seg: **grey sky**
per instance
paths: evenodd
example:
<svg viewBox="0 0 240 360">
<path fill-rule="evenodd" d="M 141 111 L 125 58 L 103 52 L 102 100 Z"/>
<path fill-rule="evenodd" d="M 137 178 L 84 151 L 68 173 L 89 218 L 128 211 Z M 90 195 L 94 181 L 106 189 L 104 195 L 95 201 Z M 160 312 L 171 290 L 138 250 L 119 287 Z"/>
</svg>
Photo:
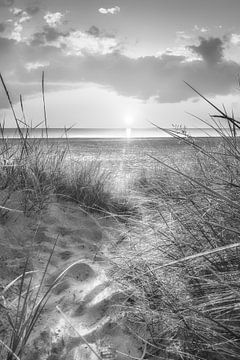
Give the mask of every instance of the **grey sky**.
<svg viewBox="0 0 240 360">
<path fill-rule="evenodd" d="M 74 104 L 70 103 L 75 112 L 81 112 L 81 125 L 87 127 L 90 121 L 93 127 L 91 107 L 96 101 L 96 91 L 102 100 L 102 115 L 99 112 L 96 126 L 121 126 L 117 112 L 123 117 L 131 115 L 134 119 L 134 126 L 142 126 L 145 118 L 155 121 L 164 117 L 170 123 L 181 107 L 183 114 L 189 101 L 195 101 L 195 95 L 183 82 L 188 81 L 206 95 L 212 97 L 225 96 L 231 107 L 236 101 L 236 78 L 240 71 L 240 31 L 239 18 L 240 0 L 200 0 L 130 0 L 111 1 L 107 0 L 70 0 L 66 1 L 62 0 L 0 0 L 0 70 L 9 86 L 14 102 L 18 101 L 20 91 L 24 96 L 30 112 L 39 97 L 41 71 L 46 71 L 46 87 L 49 94 L 48 108 L 52 110 L 56 108 L 56 117 L 50 121 L 52 126 L 71 125 L 75 117 L 63 118 L 56 107 L 56 96 L 68 108 L 70 100 L 85 89 L 88 94 L 89 106 L 85 97 L 81 109 L 81 99 Z M 2 89 L 0 95 L 0 108 L 4 109 L 8 105 Z M 165 109 L 167 104 L 173 104 L 167 116 Z M 109 93 L 109 99 L 115 96 L 115 100 L 110 104 L 105 93 Z M 200 101 L 196 106 L 196 111 L 203 111 Z M 123 102 L 128 104 L 126 110 L 122 110 Z M 108 106 L 108 118 L 104 115 Z M 186 119 L 184 114 L 179 121 Z M 42 116 L 38 113 L 34 117 Z"/>
</svg>

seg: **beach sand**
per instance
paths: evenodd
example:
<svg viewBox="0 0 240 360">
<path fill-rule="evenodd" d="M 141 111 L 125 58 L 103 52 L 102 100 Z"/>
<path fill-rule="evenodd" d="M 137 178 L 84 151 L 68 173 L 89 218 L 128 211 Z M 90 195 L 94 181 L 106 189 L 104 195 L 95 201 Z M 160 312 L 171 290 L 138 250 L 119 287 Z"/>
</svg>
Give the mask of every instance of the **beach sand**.
<svg viewBox="0 0 240 360">
<path fill-rule="evenodd" d="M 111 245 L 118 241 L 118 224 L 112 219 L 107 220 L 95 215 L 89 215 L 76 204 L 68 202 L 50 204 L 39 216 L 26 216 L 17 212 L 10 212 L 0 226 L 0 281 L 2 289 L 14 279 L 22 273 L 27 255 L 30 254 L 29 270 L 35 270 L 34 285 L 38 285 L 56 239 L 57 243 L 47 270 L 46 285 L 51 285 L 62 271 L 68 269 L 58 285 L 54 289 L 34 329 L 27 346 L 23 360 L 37 359 L 60 360 L 97 359 L 96 353 L 103 359 L 127 359 L 126 355 L 140 359 L 142 352 L 141 346 L 131 334 L 119 324 L 115 305 L 122 304 L 126 296 L 116 287 L 107 272 L 111 266 Z M 10 302 L 16 298 L 17 283 L 5 295 Z M 0 332 L 4 332 L 5 324 L 3 320 L 0 324 Z M 64 313 L 65 317 L 57 310 L 57 306 Z M 83 343 L 82 335 L 88 344 Z"/>
</svg>

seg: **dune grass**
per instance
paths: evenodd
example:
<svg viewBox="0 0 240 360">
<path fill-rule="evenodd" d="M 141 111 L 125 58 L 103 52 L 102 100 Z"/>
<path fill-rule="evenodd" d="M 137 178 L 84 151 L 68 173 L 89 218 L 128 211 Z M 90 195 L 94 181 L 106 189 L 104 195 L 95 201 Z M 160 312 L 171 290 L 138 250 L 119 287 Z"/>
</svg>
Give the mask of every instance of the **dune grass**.
<svg viewBox="0 0 240 360">
<path fill-rule="evenodd" d="M 167 359 L 208 359 L 212 360 L 239 359 L 240 347 L 240 244 L 239 240 L 240 228 L 240 145 L 238 134 L 240 127 L 239 121 L 211 103 L 217 114 L 211 117 L 209 124 L 219 136 L 219 141 L 214 142 L 213 146 L 208 146 L 189 135 L 185 128 L 168 131 L 172 136 L 188 145 L 193 152 L 180 163 L 163 163 L 160 159 L 154 158 L 159 167 L 157 172 L 143 175 L 141 179 L 136 180 L 135 185 L 140 195 L 141 202 L 134 207 L 130 205 L 128 199 L 119 199 L 108 188 L 110 174 L 101 168 L 99 163 L 76 163 L 70 168 L 66 164 L 69 149 L 51 145 L 47 132 L 47 118 L 44 93 L 44 75 L 42 85 L 44 109 L 44 121 L 46 132 L 44 139 L 30 139 L 31 128 L 25 120 L 23 105 L 21 99 L 22 119 L 17 118 L 12 102 L 3 78 L 1 78 L 16 123 L 18 142 L 5 137 L 4 124 L 1 125 L 0 168 L 1 221 L 6 221 L 9 211 L 20 211 L 27 215 L 40 212 L 52 201 L 74 201 L 89 211 L 96 211 L 122 218 L 131 217 L 133 226 L 128 234 L 130 242 L 121 246 L 116 252 L 112 273 L 120 286 L 127 294 L 126 301 L 118 306 L 121 311 L 122 321 L 129 331 L 144 343 L 144 358 L 153 357 Z M 9 339 L 1 342 L 3 359 L 19 359 L 39 316 L 50 294 L 49 288 L 42 292 L 33 292 L 31 288 L 32 276 L 24 288 L 27 271 L 27 265 L 22 276 L 15 317 L 12 319 L 6 306 L 8 320 L 12 329 Z M 141 208 L 142 219 L 134 217 L 137 207 Z M 19 199 L 20 206 L 16 209 L 12 194 Z"/>
<path fill-rule="evenodd" d="M 21 213 L 26 216 L 41 216 L 41 212 L 51 203 L 68 201 L 77 203 L 86 212 L 100 212 L 102 216 L 111 216 L 125 220 L 129 215 L 134 213 L 135 209 L 127 199 L 122 199 L 109 186 L 112 174 L 103 168 L 101 163 L 94 159 L 90 164 L 82 161 L 72 163 L 67 138 L 65 144 L 50 141 L 48 134 L 44 89 L 44 75 L 42 79 L 42 90 L 44 109 L 44 131 L 41 139 L 31 137 L 34 127 L 28 124 L 24 112 L 23 102 L 20 96 L 20 102 L 22 113 L 21 120 L 17 116 L 10 95 L 4 80 L 0 74 L 1 79 L 16 125 L 15 139 L 7 138 L 4 122 L 0 124 L 0 219 L 1 223 L 8 221 L 9 213 L 14 212 Z M 6 338 L 0 340 L 0 358 L 4 360 L 22 359 L 26 347 L 39 318 L 45 307 L 53 289 L 64 274 L 64 272 L 50 286 L 46 286 L 47 269 L 54 250 L 54 246 L 39 283 L 35 287 L 34 271 L 29 271 L 30 263 L 29 257 L 27 258 L 23 272 L 0 292 L 0 309 L 1 317 L 4 313 L 4 323 L 6 327 Z M 9 293 L 13 287 L 19 293 L 15 299 L 11 299 Z"/>
<path fill-rule="evenodd" d="M 13 194 L 18 194 L 21 205 L 21 209 L 26 215 L 33 211 L 38 212 L 45 208 L 50 202 L 57 201 L 72 201 L 77 203 L 90 212 L 112 212 L 117 215 L 124 215 L 125 211 L 131 210 L 131 206 L 125 199 L 121 199 L 109 186 L 112 174 L 103 168 L 101 163 L 96 160 L 86 163 L 81 161 L 73 163 L 69 160 L 68 148 L 61 146 L 56 143 L 52 144 L 42 139 L 30 139 L 26 145 L 27 151 L 22 151 L 23 144 L 4 138 L 4 147 L 7 147 L 8 151 L 0 150 L 0 178 L 1 182 L 0 189 L 2 193 L 2 206 L 6 205 L 4 198 L 9 205 Z"/>
<path fill-rule="evenodd" d="M 146 209 L 142 223 L 138 223 L 132 233 L 131 244 L 126 248 L 121 248 L 116 256 L 114 274 L 117 280 L 129 297 L 121 308 L 123 320 L 128 329 L 146 345 L 146 356 L 168 359 L 239 359 L 240 349 L 240 186 L 240 142 L 238 137 L 239 121 L 211 103 L 217 114 L 210 117 L 209 124 L 216 132 L 219 137 L 210 145 L 199 139 L 192 138 L 187 132 L 185 128 L 168 131 L 175 139 L 188 145 L 192 151 L 179 163 L 173 164 L 154 158 L 160 168 L 157 172 L 144 175 L 134 183 L 142 195 L 142 207 Z"/>
<path fill-rule="evenodd" d="M 45 208 L 51 201 L 60 200 L 65 200 L 73 201 L 77 203 L 88 211 L 92 212 L 111 213 L 117 216 L 125 216 L 135 211 L 133 205 L 126 199 L 120 198 L 109 185 L 110 185 L 112 173 L 105 169 L 99 161 L 93 160 L 87 163 L 81 160 L 73 162 L 71 159 L 69 144 L 66 131 L 62 134 L 66 136 L 65 145 L 56 142 L 52 143 L 49 139 L 48 130 L 48 124 L 45 100 L 44 83 L 44 72 L 42 78 L 42 93 L 44 109 L 44 116 L 42 138 L 32 138 L 31 135 L 35 128 L 42 125 L 41 123 L 35 127 L 28 124 L 24 111 L 23 102 L 20 95 L 20 102 L 22 113 L 21 120 L 17 116 L 7 86 L 2 76 L 0 78 L 8 100 L 16 125 L 16 139 L 7 139 L 4 123 L 0 124 L 0 185 L 1 199 L 0 207 L 2 211 L 2 216 L 6 218 L 8 211 L 17 209 L 11 208 L 11 202 L 12 194 L 18 194 L 21 205 L 20 210 L 27 214 L 33 211 L 38 212 Z"/>
<path fill-rule="evenodd" d="M 30 336 L 36 324 L 44 309 L 51 294 L 51 292 L 61 279 L 60 275 L 50 286 L 46 286 L 45 280 L 47 276 L 47 271 L 56 245 L 57 239 L 56 239 L 48 260 L 40 278 L 40 281 L 38 285 L 34 285 L 34 276 L 37 271 L 28 271 L 28 267 L 30 266 L 30 258 L 27 257 L 22 274 L 8 284 L 3 290 L 1 296 L 3 303 L 1 305 L 3 314 L 5 315 L 6 321 L 9 325 L 6 330 L 5 339 L 0 343 L 1 347 L 0 354 L 2 359 L 13 360 L 22 358 L 23 355 Z M 18 296 L 13 299 L 8 294 L 9 290 L 17 284 L 18 282 L 19 284 Z"/>
</svg>

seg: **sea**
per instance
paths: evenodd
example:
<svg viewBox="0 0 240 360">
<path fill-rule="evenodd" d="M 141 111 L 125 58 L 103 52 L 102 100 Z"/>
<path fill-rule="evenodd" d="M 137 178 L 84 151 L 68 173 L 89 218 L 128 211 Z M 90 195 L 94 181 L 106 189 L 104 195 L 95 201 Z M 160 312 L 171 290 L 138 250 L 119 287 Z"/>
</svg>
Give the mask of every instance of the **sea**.
<svg viewBox="0 0 240 360">
<path fill-rule="evenodd" d="M 120 191 L 131 185 L 135 178 L 143 175 L 163 168 L 162 162 L 174 164 L 179 167 L 182 164 L 189 162 L 189 157 L 193 149 L 184 141 L 183 134 L 187 130 L 178 128 L 179 138 L 177 139 L 169 135 L 169 131 L 155 128 L 149 129 L 54 129 L 48 129 L 47 134 L 45 129 L 33 129 L 29 137 L 42 139 L 40 141 L 56 144 L 61 148 L 68 147 L 68 160 L 76 164 L 82 164 L 87 165 L 108 171 L 112 175 L 111 180 L 112 184 Z M 188 134 L 194 137 L 195 141 L 204 146 L 214 146 L 219 140 L 211 129 L 192 129 Z M 15 129 L 4 129 L 4 136 L 13 139 L 14 142 L 18 140 L 18 135 Z"/>
</svg>

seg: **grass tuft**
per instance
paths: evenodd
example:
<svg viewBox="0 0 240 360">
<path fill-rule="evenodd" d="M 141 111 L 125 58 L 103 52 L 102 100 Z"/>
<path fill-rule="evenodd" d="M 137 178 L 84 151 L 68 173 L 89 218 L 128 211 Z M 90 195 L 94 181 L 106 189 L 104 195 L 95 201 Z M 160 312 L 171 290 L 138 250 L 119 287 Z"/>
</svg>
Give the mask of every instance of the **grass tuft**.
<svg viewBox="0 0 240 360">
<path fill-rule="evenodd" d="M 109 185 L 111 182 L 112 174 L 103 168 L 100 162 L 96 160 L 87 163 L 82 161 L 76 162 L 72 162 L 69 146 L 69 142 L 65 131 L 66 139 L 65 144 L 49 141 L 47 114 L 46 109 L 44 77 L 44 72 L 42 75 L 42 93 L 45 131 L 42 135 L 41 139 L 32 138 L 31 134 L 41 123 L 35 127 L 29 126 L 26 120 L 22 98 L 20 95 L 20 102 L 22 113 L 22 120 L 17 117 L 6 83 L 1 74 L 0 78 L 8 100 L 16 125 L 16 139 L 11 139 L 7 138 L 4 123 L 0 125 L 0 131 L 1 135 L 0 144 L 0 196 L 0 204 L 2 219 L 9 213 L 4 209 L 17 210 L 10 207 L 12 196 L 18 194 L 22 205 L 21 209 L 25 214 L 29 214 L 43 210 L 53 199 L 64 200 L 62 199 L 73 201 L 91 212 L 111 213 L 115 216 L 125 216 L 135 211 L 129 201 L 120 198 Z"/>
<path fill-rule="evenodd" d="M 145 214 L 141 223 L 137 224 L 131 235 L 131 243 L 128 248 L 120 248 L 116 256 L 114 276 L 128 296 L 122 307 L 122 319 L 132 333 L 146 345 L 146 356 L 176 359 L 191 359 L 230 360 L 239 358 L 240 348 L 240 254 L 239 246 L 240 225 L 240 179 L 239 175 L 240 161 L 239 122 L 224 110 L 223 111 L 191 87 L 199 95 L 209 103 L 218 114 L 211 116 L 207 124 L 216 131 L 217 139 L 195 139 L 189 135 L 186 128 L 177 128 L 165 131 L 189 149 L 182 160 L 172 162 L 154 158 L 158 166 L 158 170 L 143 174 L 134 184 L 142 196 L 142 205 L 145 209 Z"/>
</svg>

